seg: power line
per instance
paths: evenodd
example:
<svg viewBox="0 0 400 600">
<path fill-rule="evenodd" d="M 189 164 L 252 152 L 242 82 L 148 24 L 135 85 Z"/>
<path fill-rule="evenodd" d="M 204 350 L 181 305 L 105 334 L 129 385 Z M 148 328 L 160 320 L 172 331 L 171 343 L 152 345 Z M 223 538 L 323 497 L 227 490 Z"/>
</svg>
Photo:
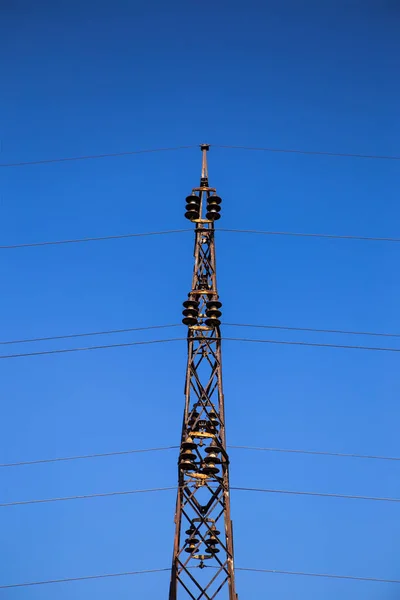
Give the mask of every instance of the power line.
<svg viewBox="0 0 400 600">
<path fill-rule="evenodd" d="M 191 145 L 185 146 L 159 148 L 142 150 L 119 152 L 120 153 L 110 153 L 94 155 L 88 155 L 69 157 L 58 158 L 12 163 L 6 163 L 0 164 L 0 167 L 14 167 L 45 164 L 55 163 L 77 161 L 105 158 L 116 157 L 120 157 L 138 154 L 155 153 L 169 151 L 174 151 L 182 149 L 186 149 L 197 148 L 197 145 Z"/>
<path fill-rule="evenodd" d="M 291 341 L 259 339 L 238 338 L 228 337 L 223 337 L 220 339 L 227 341 L 235 341 L 249 343 L 262 343 L 284 345 L 306 346 L 311 347 L 319 347 L 343 349 L 351 349 L 375 351 L 400 352 L 400 348 L 395 348 L 373 347 L 354 345 L 345 345 L 321 343 L 317 343 L 298 341 Z"/>
<path fill-rule="evenodd" d="M 288 575 L 301 576 L 314 577 L 335 579 L 348 580 L 371 582 L 383 583 L 400 584 L 400 580 L 385 579 L 368 577 L 351 576 L 343 575 L 332 574 L 314 573 L 294 571 L 288 571 L 272 569 L 262 569 L 252 568 L 236 567 L 236 571 L 240 571 L 255 572 L 277 574 Z"/>
<path fill-rule="evenodd" d="M 352 153 L 339 153 L 324 151 L 312 151 L 293 149 L 280 148 L 262 147 L 252 147 L 228 145 L 213 144 L 213 148 L 246 150 L 253 151 L 261 151 L 275 153 L 288 153 L 293 154 L 316 155 L 336 157 L 357 158 L 368 159 L 389 160 L 400 161 L 400 156 L 386 155 L 371 155 Z"/>
<path fill-rule="evenodd" d="M 345 235 L 332 234 L 310 233 L 298 232 L 276 231 L 251 230 L 237 229 L 217 228 L 217 231 L 233 233 L 241 233 L 262 235 L 277 236 L 309 237 L 314 238 L 339 239 L 344 240 L 370 241 L 383 242 L 393 242 L 397 243 L 400 242 L 400 238 L 384 237 L 371 237 L 367 236 Z"/>
<path fill-rule="evenodd" d="M 236 487 L 231 487 L 232 490 L 240 491 L 264 493 L 293 495 L 300 496 L 308 496 L 321 497 L 345 499 L 364 500 L 372 501 L 389 502 L 400 503 L 400 498 L 386 497 L 378 497 L 354 495 L 331 493 L 315 492 L 292 490 L 263 489 L 259 488 Z"/>
<path fill-rule="evenodd" d="M 249 568 L 243 567 L 236 567 L 235 571 L 252 572 L 287 575 L 301 576 L 358 581 L 381 583 L 400 584 L 400 580 L 396 580 L 379 578 L 344 575 L 321 573 L 314 573 L 295 571 L 291 571 L 272 569 Z M 111 578 L 127 576 L 165 572 L 170 571 L 170 568 L 155 569 L 136 571 L 129 571 L 117 573 L 113 573 L 79 577 L 50 580 L 4 585 L 0 585 L 0 589 L 8 589 L 20 587 L 24 587 L 63 583 Z"/>
<path fill-rule="evenodd" d="M 239 323 L 229 323 L 223 322 L 224 326 L 256 328 L 278 330 L 296 331 L 320 333 L 329 333 L 351 335 L 377 336 L 384 337 L 392 337 L 399 338 L 400 334 L 392 333 L 371 332 L 331 329 L 310 328 L 302 327 L 296 327 L 276 325 L 243 324 Z"/>
<path fill-rule="evenodd" d="M 175 230 L 156 231 L 154 232 L 132 233 L 117 235 L 113 235 L 94 237 L 89 237 L 48 241 L 37 242 L 6 245 L 1 245 L 0 250 L 36 247 L 69 244 L 83 243 L 101 241 L 126 239 L 130 238 L 163 235 L 190 232 L 194 230 L 190 229 L 177 229 Z M 386 237 L 374 237 L 350 235 L 325 234 L 317 233 L 296 232 L 274 231 L 252 230 L 219 228 L 215 231 L 230 233 L 241 233 L 261 235 L 278 236 L 306 237 L 331 239 L 364 241 L 385 242 L 400 243 L 400 238 Z"/>
<path fill-rule="evenodd" d="M 62 349 L 5 355 L 1 355 L 0 359 L 9 359 L 25 357 L 31 357 L 45 355 L 57 354 L 104 349 L 129 347 L 139 345 L 145 345 L 163 343 L 167 343 L 179 341 L 187 341 L 187 338 L 173 338 L 157 340 L 141 341 L 84 347 Z M 321 343 L 315 343 L 299 341 L 291 341 L 260 339 L 238 338 L 228 337 L 223 337 L 219 338 L 213 338 L 213 342 L 219 339 L 227 341 L 231 341 L 247 343 L 256 343 L 273 344 L 295 346 L 316 347 L 320 347 L 342 349 L 352 349 L 372 351 L 391 352 L 400 353 L 400 348 L 373 347 L 354 345 L 345 345 Z"/>
<path fill-rule="evenodd" d="M 170 568 L 159 568 L 161 569 L 156 569 L 136 571 L 130 571 L 118 573 L 103 574 L 99 575 L 77 577 L 60 579 L 49 580 L 33 582 L 21 583 L 5 585 L 0 585 L 0 589 L 7 589 L 25 587 L 36 586 L 60 583 L 65 583 L 89 580 L 94 580 L 127 576 L 146 574 L 170 571 Z"/>
<path fill-rule="evenodd" d="M 54 336 L 44 337 L 29 338 L 13 340 L 0 341 L 0 345 L 6 345 L 28 343 L 46 341 L 50 341 L 66 339 L 85 337 L 103 335 L 107 335 L 124 333 L 138 331 L 142 331 L 177 327 L 182 325 L 180 324 L 165 325 L 159 325 L 118 329 L 78 333 Z"/>
<path fill-rule="evenodd" d="M 79 455 L 64 457 L 59 457 L 47 459 L 40 459 L 29 461 L 24 461 L 9 463 L 4 463 L 0 464 L 0 468 L 5 468 L 43 464 L 72 461 L 115 456 L 132 455 L 130 454 L 164 451 L 180 448 L 172 444 L 171 446 L 140 449 L 133 449 L 122 451 L 116 451 L 101 453 L 95 453 L 83 455 Z M 284 453 L 325 456 L 351 458 L 375 460 L 396 461 L 400 461 L 400 457 L 396 457 L 376 455 L 366 455 L 350 453 L 342 453 L 326 451 L 318 451 L 299 449 L 289 449 L 269 447 L 256 447 L 241 445 L 228 445 L 227 447 L 231 449 L 241 449 L 253 451 L 265 451 L 279 453 Z"/>
<path fill-rule="evenodd" d="M 129 347 L 137 345 L 145 345 L 163 343 L 186 340 L 186 338 L 171 338 L 169 339 L 157 340 L 141 341 L 104 345 L 85 347 L 63 349 L 25 353 L 4 355 L 0 355 L 0 359 L 8 359 L 26 357 L 30 357 L 42 355 L 61 354 L 73 352 L 88 351 L 94 350 L 116 348 Z"/>
<path fill-rule="evenodd" d="M 23 461 L 11 463 L 6 463 L 0 464 L 0 468 L 5 468 L 40 464 L 44 464 L 62 462 L 81 460 L 97 458 L 119 456 L 141 453 L 145 453 L 178 449 L 180 446 L 166 446 L 168 447 L 163 447 L 140 449 L 134 449 L 123 451 L 119 451 L 81 455 L 65 457 L 59 457 L 48 459 L 41 459 L 30 461 Z"/>
<path fill-rule="evenodd" d="M 359 581 L 369 582 L 384 583 L 399 584 L 400 580 L 385 579 L 379 578 L 353 576 L 330 574 L 315 573 L 269 569 L 248 568 L 242 567 L 236 567 L 236 571 L 252 572 L 287 575 L 312 577 Z M 126 576 L 164 572 L 170 571 L 170 568 L 155 569 L 138 571 L 131 571 L 116 573 L 70 578 L 23 583 L 5 585 L 1 585 L 0 589 L 5 589 L 62 583 L 110 578 Z"/>
<path fill-rule="evenodd" d="M 400 457 L 396 457 L 375 455 L 368 455 L 349 453 L 342 453 L 326 451 L 318 451 L 299 449 L 288 449 L 269 447 L 256 447 L 237 445 L 228 445 L 229 448 L 236 449 L 242 449 L 256 451 L 264 451 L 280 453 L 302 454 L 307 455 L 329 456 L 334 457 L 354 458 L 361 459 L 395 461 L 400 461 Z"/>
<path fill-rule="evenodd" d="M 17 501 L 0 504 L 0 508 L 15 506 L 50 503 L 64 501 L 88 499 L 130 495 L 135 494 L 149 493 L 163 491 L 176 490 L 176 486 L 173 487 L 166 487 L 147 489 L 133 490 L 115 491 L 111 492 L 72 496 L 29 500 L 25 501 Z"/>
<path fill-rule="evenodd" d="M 185 145 L 181 146 L 130 151 L 92 155 L 86 155 L 30 161 L 25 161 L 13 163 L 1 163 L 0 167 L 14 167 L 47 164 L 76 161 L 128 156 L 138 154 L 154 153 L 187 149 L 197 148 L 199 145 Z M 223 149 L 234 149 L 252 151 L 259 151 L 275 153 L 282 153 L 339 157 L 386 160 L 392 160 L 396 161 L 400 160 L 400 156 L 386 155 L 372 155 L 352 153 L 342 153 L 323 151 L 313 151 L 281 148 L 263 147 L 250 147 L 242 146 L 213 144 L 212 147 Z"/>
<path fill-rule="evenodd" d="M 51 503 L 55 502 L 76 500 L 100 498 L 131 495 L 134 494 L 176 490 L 176 486 L 165 487 L 137 490 L 128 490 L 99 493 L 62 497 L 29 500 L 23 501 L 16 501 L 0 504 L 0 508 L 37 504 Z M 378 497 L 330 493 L 293 490 L 270 489 L 233 486 L 230 490 L 239 491 L 287 495 L 321 497 L 344 499 L 400 503 L 400 498 L 386 497 Z"/>
<path fill-rule="evenodd" d="M 151 326 L 127 328 L 116 329 L 87 332 L 81 332 L 73 334 L 68 334 L 53 336 L 19 339 L 0 341 L 0 345 L 6 345 L 58 340 L 103 335 L 108 335 L 126 333 L 136 331 L 143 331 L 155 329 L 159 329 L 181 327 L 181 324 L 177 324 L 157 325 Z M 223 326 L 254 328 L 294 331 L 322 333 L 330 333 L 352 335 L 358 335 L 400 338 L 400 334 L 392 333 L 371 332 L 342 330 L 297 327 L 274 325 L 243 324 L 239 323 L 229 323 L 223 322 Z"/>
<path fill-rule="evenodd" d="M 0 249 L 11 249 L 57 245 L 80 243 L 92 242 L 96 241 L 115 240 L 139 237 L 174 234 L 192 231 L 191 229 L 180 229 L 176 230 L 170 230 L 150 232 L 124 234 L 95 237 L 91 237 L 50 241 L 27 243 L 0 246 Z"/>
</svg>

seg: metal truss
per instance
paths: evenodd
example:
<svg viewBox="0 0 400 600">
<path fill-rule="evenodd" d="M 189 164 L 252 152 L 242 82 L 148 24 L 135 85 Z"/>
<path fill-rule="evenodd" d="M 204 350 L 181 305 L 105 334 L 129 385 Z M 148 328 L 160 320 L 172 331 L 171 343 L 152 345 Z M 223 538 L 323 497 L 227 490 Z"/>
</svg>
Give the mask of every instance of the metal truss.
<svg viewBox="0 0 400 600">
<path fill-rule="evenodd" d="M 230 513 L 229 480 L 229 459 L 226 450 L 224 400 L 222 382 L 220 315 L 220 303 L 217 289 L 216 272 L 214 222 L 219 216 L 221 199 L 215 195 L 216 190 L 208 186 L 207 152 L 210 146 L 202 145 L 203 160 L 200 187 L 193 189 L 192 196 L 187 199 L 198 211 L 198 218 L 193 218 L 195 210 L 187 217 L 196 223 L 195 231 L 194 268 L 191 290 L 185 303 L 184 320 L 188 325 L 188 359 L 185 386 L 185 403 L 178 471 L 179 483 L 175 519 L 175 534 L 169 600 L 211 600 L 217 599 L 238 600 L 235 588 L 232 523 Z M 201 218 L 206 211 L 207 218 Z"/>
</svg>

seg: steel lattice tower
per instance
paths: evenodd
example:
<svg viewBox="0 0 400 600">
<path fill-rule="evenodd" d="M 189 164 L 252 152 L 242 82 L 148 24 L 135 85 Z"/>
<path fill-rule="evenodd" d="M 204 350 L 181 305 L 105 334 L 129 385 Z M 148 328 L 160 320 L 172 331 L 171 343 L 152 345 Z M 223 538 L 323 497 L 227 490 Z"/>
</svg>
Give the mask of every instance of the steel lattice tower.
<svg viewBox="0 0 400 600">
<path fill-rule="evenodd" d="M 185 403 L 178 468 L 179 483 L 175 519 L 175 534 L 169 600 L 211 600 L 215 599 L 238 600 L 235 588 L 232 523 L 230 513 L 229 478 L 229 460 L 226 450 L 224 401 L 222 379 L 220 320 L 222 306 L 217 292 L 214 221 L 220 218 L 221 200 L 215 189 L 209 187 L 207 161 L 208 145 L 200 145 L 202 152 L 202 169 L 200 187 L 193 189 L 192 194 L 186 198 L 186 218 L 195 223 L 194 269 L 191 290 L 184 304 L 183 323 L 188 326 L 188 359 L 185 386 Z"/>
</svg>

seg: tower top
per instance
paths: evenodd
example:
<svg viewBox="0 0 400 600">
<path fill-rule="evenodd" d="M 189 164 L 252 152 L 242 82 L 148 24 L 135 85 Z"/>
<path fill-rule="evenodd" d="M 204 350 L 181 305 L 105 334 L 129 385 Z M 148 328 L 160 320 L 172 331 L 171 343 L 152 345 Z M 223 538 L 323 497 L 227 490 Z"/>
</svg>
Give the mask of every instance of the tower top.
<svg viewBox="0 0 400 600">
<path fill-rule="evenodd" d="M 208 150 L 209 152 L 210 145 L 208 144 L 200 144 L 200 148 L 202 152 L 202 167 L 201 178 L 200 187 L 208 187 L 208 175 L 207 154 Z"/>
</svg>

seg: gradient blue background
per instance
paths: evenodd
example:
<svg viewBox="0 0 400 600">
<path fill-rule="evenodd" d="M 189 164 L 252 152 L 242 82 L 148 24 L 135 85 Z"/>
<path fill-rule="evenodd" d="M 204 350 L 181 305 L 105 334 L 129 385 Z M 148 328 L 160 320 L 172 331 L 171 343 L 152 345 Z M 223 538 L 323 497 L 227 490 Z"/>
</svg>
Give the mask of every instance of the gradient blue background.
<svg viewBox="0 0 400 600">
<path fill-rule="evenodd" d="M 91 2 L 0 1 L 1 94 L 1 163 L 202 143 L 311 149 L 372 154 L 399 154 L 400 9 L 396 1 L 343 1 Z M 180 436 L 186 344 L 174 344 L 1 361 L 1 462 L 176 444 Z M 397 354 L 231 343 L 224 344 L 224 369 L 229 443 L 394 455 L 399 455 L 399 359 Z M 190 232 L 169 236 L 1 252 L 1 339 L 180 322 L 180 310 L 190 286 L 193 240 Z M 392 244 L 219 233 L 217 243 L 220 291 L 225 321 L 399 332 L 399 248 Z M 196 149 L 89 161 L 1 169 L 1 244 L 188 227 L 183 217 L 185 195 L 199 182 L 200 152 Z M 214 148 L 210 153 L 210 180 L 224 199 L 221 227 L 399 237 L 399 162 L 265 153 Z M 164 493 L 7 508 L 0 509 L 1 584 L 170 566 L 175 492 Z M 336 573 L 399 579 L 400 508 L 396 504 L 232 492 L 237 566 Z M 177 451 L 10 469 L 1 471 L 1 502 L 175 485 Z M 233 485 L 400 497 L 399 465 L 391 463 L 231 450 Z M 238 572 L 239 599 L 396 599 L 398 586 Z M 153 575 L 0 591 L 0 597 L 15 600 L 167 598 L 169 575 Z M 276 332 L 275 339 L 390 345 L 389 340 Z M 185 329 L 104 338 L 103 343 L 185 335 Z M 224 328 L 225 335 L 272 338 L 272 332 Z M 67 347 L 63 342 L 28 346 L 32 350 Z M 8 346 L 3 353 L 27 351 L 27 346 Z"/>
</svg>

